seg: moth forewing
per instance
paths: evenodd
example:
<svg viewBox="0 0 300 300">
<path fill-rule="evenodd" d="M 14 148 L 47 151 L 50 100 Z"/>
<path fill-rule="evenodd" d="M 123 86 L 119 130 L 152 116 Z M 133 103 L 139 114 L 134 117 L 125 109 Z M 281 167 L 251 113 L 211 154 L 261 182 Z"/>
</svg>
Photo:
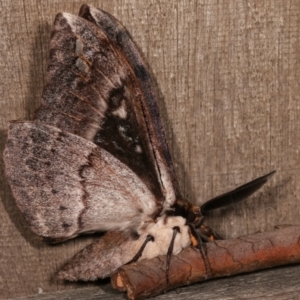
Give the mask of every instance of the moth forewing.
<svg viewBox="0 0 300 300">
<path fill-rule="evenodd" d="M 145 112 L 145 118 L 147 122 L 151 142 L 155 155 L 156 163 L 160 173 L 160 178 L 164 188 L 165 198 L 165 208 L 174 204 L 177 199 L 181 197 L 178 183 L 173 164 L 168 147 L 160 118 L 159 109 L 157 103 L 157 93 L 150 74 L 142 55 L 126 28 L 113 16 L 107 12 L 85 4 L 80 8 L 79 15 L 87 20 L 92 22 L 97 25 L 100 29 L 104 31 L 107 36 L 120 50 L 125 57 L 134 73 L 142 91 L 143 97 L 142 99 Z"/>
<path fill-rule="evenodd" d="M 126 165 L 141 179 L 159 202 L 164 203 L 166 194 L 174 195 L 173 188 L 168 185 L 168 189 L 162 185 L 161 174 L 166 178 L 170 178 L 165 171 L 158 167 L 161 163 L 154 151 L 154 146 L 149 129 L 151 121 L 145 112 L 145 102 L 143 92 L 135 75 L 129 63 L 116 45 L 106 35 L 103 31 L 94 24 L 82 18 L 67 13 L 57 14 L 54 24 L 54 28 L 50 43 L 51 53 L 46 86 L 42 96 L 42 106 L 37 110 L 36 120 L 51 125 L 80 136 L 91 141 L 107 151 Z M 171 202 L 175 201 L 173 196 Z"/>
</svg>

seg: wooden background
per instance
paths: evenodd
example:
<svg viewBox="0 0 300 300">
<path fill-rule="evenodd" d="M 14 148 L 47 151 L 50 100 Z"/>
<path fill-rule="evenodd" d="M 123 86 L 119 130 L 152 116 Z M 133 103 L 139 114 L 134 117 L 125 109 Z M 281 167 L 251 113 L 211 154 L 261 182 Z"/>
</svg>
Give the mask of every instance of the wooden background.
<svg viewBox="0 0 300 300">
<path fill-rule="evenodd" d="M 300 2 L 288 0 L 267 1 L 261 0 L 230 0 L 226 1 L 210 0 L 155 0 L 108 0 L 101 0 L 88 3 L 106 10 L 119 19 L 127 28 L 142 51 L 152 70 L 160 90 L 160 107 L 167 138 L 183 192 L 189 199 L 199 204 L 216 195 L 275 169 L 278 171 L 268 185 L 245 202 L 215 212 L 206 221 L 223 236 L 232 237 L 257 231 L 270 229 L 276 224 L 299 224 L 300 214 L 300 166 L 300 7 Z M 12 1 L 0 0 L 0 51 L 1 55 L 0 66 L 0 127 L 1 172 L 0 189 L 0 297 L 5 298 L 73 288 L 79 285 L 57 283 L 52 276 L 64 262 L 91 241 L 92 237 L 82 238 L 55 246 L 45 245 L 32 234 L 14 204 L 10 189 L 5 179 L 2 155 L 6 139 L 7 121 L 14 119 L 31 119 L 38 105 L 43 85 L 48 56 L 48 44 L 53 20 L 57 12 L 64 11 L 77 14 L 82 2 L 78 0 L 40 0 Z"/>
</svg>

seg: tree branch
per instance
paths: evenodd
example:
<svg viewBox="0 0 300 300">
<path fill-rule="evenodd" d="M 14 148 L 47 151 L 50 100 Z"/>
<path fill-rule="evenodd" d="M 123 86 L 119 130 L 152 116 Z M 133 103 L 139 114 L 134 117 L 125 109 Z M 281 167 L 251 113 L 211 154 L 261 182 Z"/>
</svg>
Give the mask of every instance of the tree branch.
<svg viewBox="0 0 300 300">
<path fill-rule="evenodd" d="M 235 239 L 223 240 L 207 243 L 207 257 L 211 267 L 212 273 L 212 277 L 208 278 L 206 271 L 204 262 L 199 250 L 190 247 L 185 249 L 177 255 L 172 256 L 169 274 L 169 285 L 167 285 L 166 278 L 166 256 L 160 256 L 150 260 L 144 260 L 128 265 L 121 267 L 111 278 L 112 286 L 121 291 L 127 291 L 128 299 L 144 299 L 151 296 L 157 295 L 167 290 L 213 278 L 228 276 L 239 274 L 286 264 L 300 263 L 300 226 L 278 226 L 276 230 L 268 232 L 249 235 L 240 237 Z"/>
</svg>

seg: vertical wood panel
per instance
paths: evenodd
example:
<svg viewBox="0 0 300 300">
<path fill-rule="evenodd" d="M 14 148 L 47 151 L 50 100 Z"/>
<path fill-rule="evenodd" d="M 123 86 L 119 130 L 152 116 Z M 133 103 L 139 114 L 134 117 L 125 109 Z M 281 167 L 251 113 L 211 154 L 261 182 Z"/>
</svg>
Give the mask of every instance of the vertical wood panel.
<svg viewBox="0 0 300 300">
<path fill-rule="evenodd" d="M 214 212 L 207 222 L 223 235 L 229 237 L 269 229 L 275 224 L 286 223 L 298 224 L 300 216 L 299 192 L 300 168 L 300 87 L 299 83 L 300 73 L 300 2 L 296 0 L 262 1 L 231 0 L 227 1 L 206 0 L 178 1 L 157 0 L 153 1 L 115 0 L 111 1 L 88 1 L 93 5 L 105 9 L 119 19 L 126 26 L 141 49 L 156 79 L 160 92 L 160 106 L 167 137 L 184 195 L 199 204 L 216 195 L 274 169 L 278 171 L 268 186 L 245 202 Z M 0 83 L 0 153 L 5 147 L 7 120 L 32 118 L 42 91 L 48 56 L 48 43 L 53 19 L 58 11 L 77 13 L 82 1 L 13 1 L 1 0 Z M 35 294 L 40 290 L 49 291 L 76 287 L 55 282 L 52 277 L 61 264 L 93 239 L 88 237 L 50 247 L 41 242 L 28 230 L 24 221 L 15 206 L 6 180 L 2 178 L 0 193 L 0 296 L 7 297 Z M 3 161 L 1 157 L 1 177 L 4 173 Z"/>
</svg>

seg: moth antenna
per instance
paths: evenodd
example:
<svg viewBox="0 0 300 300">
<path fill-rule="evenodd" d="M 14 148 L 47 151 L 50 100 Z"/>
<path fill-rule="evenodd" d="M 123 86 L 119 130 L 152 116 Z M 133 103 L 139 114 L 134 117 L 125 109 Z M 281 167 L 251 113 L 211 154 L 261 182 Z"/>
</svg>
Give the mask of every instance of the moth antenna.
<svg viewBox="0 0 300 300">
<path fill-rule="evenodd" d="M 277 171 L 273 171 L 261 177 L 260 177 L 240 186 L 235 189 L 220 195 L 211 199 L 204 203 L 201 207 L 201 213 L 204 215 L 208 212 L 212 210 L 220 208 L 231 204 L 236 203 L 246 198 L 252 194 L 265 184 L 275 173 Z"/>
<path fill-rule="evenodd" d="M 141 247 L 133 258 L 128 262 L 126 263 L 129 264 L 135 262 L 140 258 L 147 244 L 147 243 L 151 241 L 152 242 L 154 241 L 154 237 L 151 235 L 147 235 L 147 236 Z"/>
<path fill-rule="evenodd" d="M 195 227 L 191 224 L 188 224 L 189 227 L 193 236 L 197 239 L 197 244 L 196 248 L 198 248 L 201 254 L 204 261 L 207 274 L 208 279 L 209 278 L 212 277 L 212 271 L 208 260 L 205 246 L 203 242 L 203 240 L 208 241 L 210 241 L 208 237 L 204 234 L 200 232 L 196 231 Z"/>
<path fill-rule="evenodd" d="M 174 226 L 176 227 L 173 227 L 173 233 L 171 241 L 168 249 L 166 263 L 166 276 L 167 286 L 169 286 L 169 270 L 171 259 L 172 254 L 173 252 L 174 244 L 177 233 L 180 233 L 180 228 L 178 226 Z"/>
</svg>

